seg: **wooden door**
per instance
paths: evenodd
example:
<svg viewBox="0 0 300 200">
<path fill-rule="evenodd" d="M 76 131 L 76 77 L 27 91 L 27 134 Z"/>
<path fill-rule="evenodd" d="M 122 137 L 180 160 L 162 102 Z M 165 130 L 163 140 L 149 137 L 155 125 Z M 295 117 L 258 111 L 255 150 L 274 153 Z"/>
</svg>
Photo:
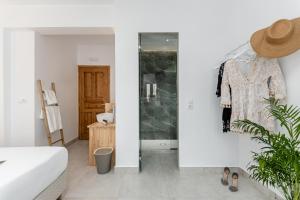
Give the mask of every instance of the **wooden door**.
<svg viewBox="0 0 300 200">
<path fill-rule="evenodd" d="M 79 139 L 85 140 L 89 139 L 89 135 L 87 126 L 95 122 L 96 122 L 96 115 L 105 111 L 105 107 L 104 103 L 108 103 L 110 100 L 110 70 L 109 66 L 79 66 Z"/>
</svg>

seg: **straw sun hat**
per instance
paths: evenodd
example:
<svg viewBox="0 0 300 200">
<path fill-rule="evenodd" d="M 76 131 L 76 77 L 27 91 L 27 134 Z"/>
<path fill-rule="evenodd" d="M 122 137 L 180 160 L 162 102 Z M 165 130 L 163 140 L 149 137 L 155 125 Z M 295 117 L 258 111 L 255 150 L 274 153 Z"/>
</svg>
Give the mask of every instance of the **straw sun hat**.
<svg viewBox="0 0 300 200">
<path fill-rule="evenodd" d="M 271 25 L 271 26 L 258 31 L 253 34 L 250 41 L 252 47 L 256 53 L 264 57 L 276 58 L 288 55 L 300 49 L 300 18 L 296 18 L 291 20 L 283 19 L 277 21 Z"/>
</svg>

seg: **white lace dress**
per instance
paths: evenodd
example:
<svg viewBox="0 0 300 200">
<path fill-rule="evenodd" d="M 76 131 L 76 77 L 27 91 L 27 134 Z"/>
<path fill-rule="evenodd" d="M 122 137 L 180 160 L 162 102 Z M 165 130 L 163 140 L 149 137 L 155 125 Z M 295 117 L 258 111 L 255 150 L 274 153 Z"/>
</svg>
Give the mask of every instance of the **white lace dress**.
<svg viewBox="0 0 300 200">
<path fill-rule="evenodd" d="M 221 87 L 221 107 L 232 107 L 231 124 L 231 131 L 236 132 L 241 132 L 232 126 L 233 121 L 247 119 L 262 125 L 269 130 L 274 130 L 275 126 L 274 119 L 269 117 L 269 114 L 266 109 L 266 102 L 264 99 L 272 96 L 278 99 L 284 99 L 286 96 L 286 90 L 284 78 L 277 59 L 269 59 L 261 57 L 255 57 L 257 58 L 249 63 L 249 69 L 248 73 L 243 73 L 241 63 L 232 59 L 226 62 Z M 229 93 L 231 88 L 231 94 Z"/>
</svg>

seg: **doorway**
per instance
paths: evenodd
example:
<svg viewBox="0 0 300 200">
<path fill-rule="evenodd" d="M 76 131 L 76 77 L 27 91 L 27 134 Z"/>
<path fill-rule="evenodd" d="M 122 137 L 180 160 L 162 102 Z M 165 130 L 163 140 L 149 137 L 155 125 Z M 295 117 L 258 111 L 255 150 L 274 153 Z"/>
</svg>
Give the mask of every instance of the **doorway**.
<svg viewBox="0 0 300 200">
<path fill-rule="evenodd" d="M 89 132 L 87 126 L 95 122 L 96 122 L 96 116 L 97 114 L 105 112 L 105 103 L 110 102 L 110 66 L 85 66 L 82 65 L 78 66 L 79 84 L 78 88 L 79 104 L 79 139 L 84 140 L 89 140 Z"/>
<path fill-rule="evenodd" d="M 140 141 L 139 156 L 140 161 L 139 165 L 141 172 L 148 163 L 153 164 L 152 158 L 158 160 L 162 157 L 167 156 L 175 157 L 178 161 L 178 132 L 177 119 L 178 112 L 177 83 L 178 37 L 178 33 L 140 33 L 139 36 L 139 117 L 140 115 L 139 125 L 140 129 L 139 134 Z"/>
<path fill-rule="evenodd" d="M 115 39 L 113 27 L 79 27 L 75 28 L 69 27 L 58 27 L 20 28 L 22 27 L 13 29 L 5 28 L 5 39 L 6 43 L 5 47 L 7 54 L 5 61 L 7 64 L 5 69 L 8 79 L 5 79 L 5 85 L 9 86 L 13 83 L 15 87 L 13 91 L 21 91 L 27 95 L 20 95 L 20 92 L 16 93 L 16 98 L 27 99 L 31 101 L 24 108 L 28 114 L 34 111 L 34 119 L 27 123 L 31 128 L 30 134 L 25 141 L 20 140 L 20 145 L 25 144 L 35 145 L 39 146 L 48 145 L 47 135 L 45 132 L 44 122 L 40 118 L 40 107 L 39 96 L 36 89 L 36 80 L 42 80 L 44 89 L 49 89 L 52 82 L 56 83 L 57 97 L 59 102 L 64 133 L 65 143 L 70 144 L 76 142 L 79 136 L 79 124 L 78 69 L 78 65 L 89 66 L 109 66 L 110 70 L 110 77 L 109 102 L 115 102 Z M 15 71 L 24 70 L 24 62 L 26 65 L 26 76 L 20 76 Z M 59 132 L 52 134 L 54 141 L 60 138 Z M 5 100 L 12 102 L 11 100 L 13 93 L 8 93 Z M 11 77 L 17 77 L 14 82 L 9 81 Z M 82 144 L 88 146 L 88 141 L 81 141 Z M 17 45 L 14 52 L 8 50 Z M 15 60 L 18 61 L 18 65 L 11 65 Z M 13 54 L 20 52 L 17 57 Z M 81 137 L 87 139 L 88 135 Z M 22 83 L 28 83 L 26 86 Z M 25 119 L 20 121 L 29 121 Z M 34 98 L 34 102 L 30 100 Z M 22 113 L 23 106 L 20 112 Z M 7 126 L 8 129 L 12 126 Z M 8 144 L 11 141 L 7 140 Z M 16 40 L 15 37 L 20 38 Z"/>
</svg>

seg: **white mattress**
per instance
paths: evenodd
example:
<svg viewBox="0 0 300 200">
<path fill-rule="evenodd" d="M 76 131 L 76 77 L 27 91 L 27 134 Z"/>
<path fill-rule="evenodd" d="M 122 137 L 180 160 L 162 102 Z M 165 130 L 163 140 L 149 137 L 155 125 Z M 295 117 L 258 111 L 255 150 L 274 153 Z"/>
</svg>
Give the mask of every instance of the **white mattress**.
<svg viewBox="0 0 300 200">
<path fill-rule="evenodd" d="M 0 160 L 6 160 L 6 162 L 0 164 L 0 200 L 32 200 L 41 192 L 45 189 L 61 175 L 67 167 L 68 155 L 67 150 L 62 147 L 10 147 L 8 148 L 0 148 Z"/>
</svg>

